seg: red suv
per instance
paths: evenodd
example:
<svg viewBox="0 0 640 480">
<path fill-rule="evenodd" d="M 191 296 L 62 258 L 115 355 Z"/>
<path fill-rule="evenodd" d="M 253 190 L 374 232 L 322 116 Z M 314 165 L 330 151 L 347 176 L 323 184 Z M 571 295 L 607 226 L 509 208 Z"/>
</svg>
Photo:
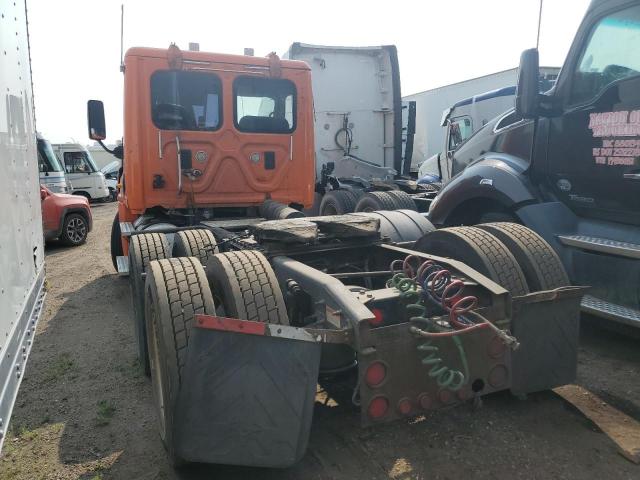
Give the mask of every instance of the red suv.
<svg viewBox="0 0 640 480">
<path fill-rule="evenodd" d="M 88 200 L 84 197 L 76 195 L 60 194 L 53 193 L 41 184 L 40 188 L 43 222 L 43 227 L 45 240 L 59 239 L 63 243 L 67 245 L 74 246 L 82 244 L 86 241 L 87 236 L 92 227 L 92 215 Z"/>
</svg>

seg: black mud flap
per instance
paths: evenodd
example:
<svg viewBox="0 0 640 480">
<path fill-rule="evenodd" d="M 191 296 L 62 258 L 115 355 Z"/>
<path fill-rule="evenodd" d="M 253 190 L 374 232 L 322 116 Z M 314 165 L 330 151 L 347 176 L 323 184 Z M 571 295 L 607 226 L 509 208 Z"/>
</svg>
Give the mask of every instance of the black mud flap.
<svg viewBox="0 0 640 480">
<path fill-rule="evenodd" d="M 579 333 L 580 311 L 580 301 L 586 289 L 585 287 L 562 287 L 555 290 L 534 293 L 513 299 L 512 332 L 520 344 L 519 348 L 512 352 L 512 380 L 511 391 L 515 394 L 523 394 L 550 389 L 554 387 L 571 383 L 576 379 Z"/>
<path fill-rule="evenodd" d="M 210 316 L 198 315 L 189 340 L 187 359 L 182 375 L 182 381 L 175 412 L 175 435 L 178 454 L 187 461 L 265 467 L 288 467 L 300 460 L 306 450 L 311 426 L 319 366 L 321 345 L 307 332 L 298 328 Z"/>
</svg>

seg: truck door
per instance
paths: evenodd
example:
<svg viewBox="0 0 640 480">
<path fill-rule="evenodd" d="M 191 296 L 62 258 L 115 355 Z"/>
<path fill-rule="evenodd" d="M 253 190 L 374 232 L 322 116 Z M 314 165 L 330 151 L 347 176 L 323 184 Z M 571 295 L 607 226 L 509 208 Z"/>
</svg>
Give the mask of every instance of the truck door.
<svg viewBox="0 0 640 480">
<path fill-rule="evenodd" d="M 550 120 L 548 162 L 551 187 L 564 202 L 578 215 L 631 224 L 640 224 L 640 4 L 623 9 L 609 12 L 595 21 L 585 39 L 577 56 L 566 65 L 571 68 L 569 86 L 563 93 L 564 113 Z"/>
</svg>

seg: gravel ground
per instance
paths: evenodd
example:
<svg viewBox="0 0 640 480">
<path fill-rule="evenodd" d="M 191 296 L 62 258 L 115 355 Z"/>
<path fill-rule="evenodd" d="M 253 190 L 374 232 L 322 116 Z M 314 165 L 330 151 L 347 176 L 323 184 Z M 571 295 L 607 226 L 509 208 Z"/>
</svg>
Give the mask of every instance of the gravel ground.
<svg viewBox="0 0 640 480">
<path fill-rule="evenodd" d="M 365 429 L 360 428 L 358 413 L 339 395 L 318 394 L 309 449 L 301 462 L 289 470 L 266 470 L 218 466 L 196 465 L 176 474 L 167 463 L 156 429 L 149 382 L 142 374 L 134 352 L 133 331 L 128 282 L 113 273 L 109 252 L 109 232 L 115 209 L 115 204 L 94 205 L 94 228 L 86 245 L 72 249 L 49 244 L 47 254 L 48 298 L 0 462 L 0 479 L 252 479 L 367 479 L 547 478 L 587 479 L 594 478 L 640 479 L 640 468 L 617 454 L 615 444 L 575 409 L 550 392 L 539 393 L 520 401 L 505 393 L 484 397 L 484 407 L 476 411 L 466 406 L 411 420 Z M 592 322 L 582 329 L 578 382 L 626 413 L 640 421 L 640 342 L 624 335 L 607 332 Z"/>
</svg>

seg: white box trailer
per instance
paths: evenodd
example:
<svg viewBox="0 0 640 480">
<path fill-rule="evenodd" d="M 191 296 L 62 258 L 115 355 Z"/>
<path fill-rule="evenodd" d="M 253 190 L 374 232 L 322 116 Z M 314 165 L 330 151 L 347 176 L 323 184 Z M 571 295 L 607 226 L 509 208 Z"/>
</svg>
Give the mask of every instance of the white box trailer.
<svg viewBox="0 0 640 480">
<path fill-rule="evenodd" d="M 411 171 L 417 172 L 419 164 L 431 157 L 440 153 L 444 144 L 445 131 L 442 127 L 441 123 L 444 111 L 454 106 L 459 101 L 482 93 L 517 85 L 518 68 L 510 69 L 456 83 L 425 91 L 403 97 L 403 101 L 416 101 L 416 124 L 411 167 Z M 541 67 L 541 74 L 548 80 L 554 81 L 560 69 L 556 67 Z M 474 126 L 474 131 L 495 117 L 491 116 L 480 120 L 479 124 Z M 512 101 L 514 96 L 506 97 Z M 506 111 L 508 107 L 501 111 Z"/>
<path fill-rule="evenodd" d="M 6 434 L 10 417 L 25 369 L 44 299 L 44 249 L 39 184 L 39 175 L 31 77 L 25 0 L 1 2 L 0 33 L 0 51 L 7 52 L 0 56 L 0 91 L 4 97 L 0 103 L 0 151 L 4 172 L 0 177 L 0 289 L 0 449 Z"/>
<path fill-rule="evenodd" d="M 304 61 L 311 67 L 315 118 L 315 137 L 316 175 L 318 180 L 329 163 L 334 165 L 333 173 L 337 178 L 391 179 L 402 170 L 402 106 L 397 51 L 395 46 L 354 47 L 313 45 L 295 42 L 283 57 Z"/>
</svg>

